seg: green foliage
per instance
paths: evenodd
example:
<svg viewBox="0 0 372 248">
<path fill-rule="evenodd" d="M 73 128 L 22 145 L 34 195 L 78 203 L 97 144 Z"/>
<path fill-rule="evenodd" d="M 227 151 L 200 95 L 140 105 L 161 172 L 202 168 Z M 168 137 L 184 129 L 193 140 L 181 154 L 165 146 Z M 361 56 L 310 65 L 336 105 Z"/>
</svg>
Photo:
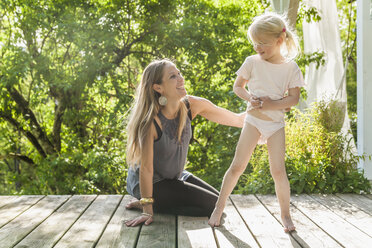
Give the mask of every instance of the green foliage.
<svg viewBox="0 0 372 248">
<path fill-rule="evenodd" d="M 252 18 L 263 11 L 260 5 L 252 1 L 233 2 L 227 1 L 222 3 L 220 0 L 219 5 L 215 5 L 207 12 L 211 14 L 212 18 L 207 20 L 202 19 L 201 26 L 205 22 L 204 26 L 213 27 L 218 35 L 212 35 L 206 36 L 204 31 L 199 34 L 202 39 L 207 41 L 206 47 L 202 49 L 203 53 L 207 55 L 196 59 L 193 68 L 188 66 L 184 68 L 184 73 L 187 84 L 188 94 L 205 97 L 220 106 L 235 112 L 243 112 L 245 109 L 245 105 L 232 91 L 233 83 L 236 77 L 235 73 L 239 68 L 246 57 L 254 53 L 253 47 L 249 43 L 246 36 L 246 32 L 250 23 Z M 240 130 L 236 128 L 221 126 L 199 117 L 194 120 L 192 124 L 194 131 L 194 139 L 191 144 L 189 150 L 187 169 L 216 187 L 220 187 L 225 171 L 229 166 L 235 151 L 235 146 L 240 134 Z M 189 30 L 190 33 L 198 34 L 199 30 Z M 194 52 L 198 54 L 201 50 L 200 47 Z M 213 56 L 213 60 L 209 60 L 210 56 Z M 186 61 L 190 62 L 190 58 Z"/>
<path fill-rule="evenodd" d="M 235 112 L 245 111 L 245 105 L 232 91 L 235 73 L 246 57 L 254 53 L 253 46 L 247 41 L 246 32 L 253 17 L 262 13 L 269 7 L 269 1 L 217 0 L 152 1 L 144 0 L 123 1 L 77 0 L 39 1 L 7 0 L 0 3 L 0 194 L 62 194 L 85 193 L 124 193 L 127 168 L 125 160 L 125 123 L 127 114 L 133 98 L 135 87 L 145 66 L 153 59 L 167 57 L 174 59 L 185 78 L 188 94 L 207 98 L 217 105 Z M 189 149 L 187 169 L 218 188 L 233 157 L 240 130 L 236 128 L 220 126 L 199 117 L 193 121 L 194 138 Z M 264 192 L 272 192 L 271 178 L 258 176 L 262 174 L 269 175 L 266 152 L 263 147 L 258 147 L 247 170 L 255 180 L 244 177 L 250 192 L 257 188 Z M 297 61 L 303 73 L 306 65 L 312 63 L 323 64 L 323 52 L 301 55 Z M 317 19 L 317 13 L 303 5 L 302 17 Z M 293 155 L 287 162 L 297 163 L 298 157 Z M 297 33 L 301 36 L 301 22 L 297 23 Z M 361 175 L 351 170 L 356 177 Z M 356 73 L 348 75 L 348 80 Z M 344 28 L 341 33 L 345 39 Z M 350 178 L 348 173 L 343 178 Z"/>
<path fill-rule="evenodd" d="M 306 20 L 306 22 L 310 22 L 312 21 L 317 22 L 321 20 L 321 16 L 319 14 L 319 10 L 318 10 L 314 7 L 310 7 L 306 5 L 303 1 L 301 1 L 298 13 L 298 18 L 297 16 L 298 22 L 302 23 L 303 20 Z"/>
<path fill-rule="evenodd" d="M 189 93 L 210 99 L 217 104 L 235 111 L 242 110 L 238 100 L 231 91 L 234 74 L 246 56 L 253 52 L 252 47 L 248 46 L 245 34 L 251 18 L 263 11 L 262 5 L 253 1 L 145 1 L 141 0 L 131 1 L 23 1 L 9 0 L 0 4 L 1 27 L 0 40 L 0 52 L 2 59 L 0 67 L 0 123 L 1 193 L 61 193 L 124 192 L 127 166 L 125 162 L 125 135 L 123 123 L 133 98 L 134 90 L 144 67 L 153 59 L 159 57 L 170 57 L 174 59 L 185 76 Z M 196 152 L 195 158 L 199 156 L 205 164 L 209 156 L 213 157 L 212 162 L 219 159 L 212 150 L 222 147 L 228 154 L 232 153 L 217 139 L 213 140 L 215 128 L 222 134 L 230 131 L 199 118 L 193 125 L 198 135 L 194 143 L 197 147 L 189 149 L 199 152 L 208 150 L 205 157 Z M 195 163 L 191 154 L 190 164 Z M 229 161 L 226 155 L 225 164 Z M 198 142 L 206 146 L 198 146 Z"/>
<path fill-rule="evenodd" d="M 305 66 L 311 64 L 311 63 L 315 63 L 317 69 L 322 65 L 326 64 L 325 63 L 325 59 L 324 58 L 325 54 L 323 50 L 322 52 L 315 52 L 311 54 L 304 54 L 304 53 L 300 55 L 298 59 L 297 57 L 297 63 L 301 65 L 302 67 L 300 68 L 304 71 L 305 70 Z"/>
<path fill-rule="evenodd" d="M 321 102 L 317 103 L 312 109 L 304 113 L 294 109 L 295 113 L 287 120 L 286 131 L 286 156 L 285 160 L 286 168 L 291 187 L 292 193 L 365 193 L 370 192 L 371 186 L 369 182 L 356 167 L 359 159 L 367 159 L 367 157 L 361 157 L 354 155 L 353 149 L 350 145 L 345 135 L 340 132 L 341 126 L 334 122 L 334 118 L 340 118 L 340 113 L 345 113 L 340 110 L 340 104 L 334 101 L 329 103 Z M 266 146 L 258 146 L 255 151 L 250 162 L 250 167 L 247 172 L 243 174 L 242 179 L 239 183 L 235 193 L 274 193 L 274 183 L 270 174 L 267 152 Z M 341 123 L 340 119 L 336 120 Z M 332 125 L 328 124 L 332 121 Z"/>
<path fill-rule="evenodd" d="M 348 112 L 350 120 L 351 128 L 355 140 L 357 143 L 357 75 L 357 67 L 356 34 L 356 1 L 342 0 L 337 0 L 337 6 L 338 10 L 340 34 L 343 57 L 344 61 L 348 61 L 346 77 L 347 103 Z"/>
</svg>

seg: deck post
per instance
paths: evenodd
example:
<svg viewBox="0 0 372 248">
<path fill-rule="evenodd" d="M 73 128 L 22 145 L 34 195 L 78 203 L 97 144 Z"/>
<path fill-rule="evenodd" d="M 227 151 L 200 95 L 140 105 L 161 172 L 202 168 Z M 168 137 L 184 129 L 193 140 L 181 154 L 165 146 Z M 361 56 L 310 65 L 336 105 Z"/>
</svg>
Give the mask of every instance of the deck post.
<svg viewBox="0 0 372 248">
<path fill-rule="evenodd" d="M 357 114 L 358 118 L 357 123 L 357 139 L 358 155 L 372 155 L 372 69 L 372 48 L 371 44 L 372 38 L 372 0 L 357 0 Z M 361 160 L 358 166 L 359 168 L 364 170 L 365 176 L 370 180 L 372 180 L 372 161 L 367 159 L 366 161 Z"/>
</svg>

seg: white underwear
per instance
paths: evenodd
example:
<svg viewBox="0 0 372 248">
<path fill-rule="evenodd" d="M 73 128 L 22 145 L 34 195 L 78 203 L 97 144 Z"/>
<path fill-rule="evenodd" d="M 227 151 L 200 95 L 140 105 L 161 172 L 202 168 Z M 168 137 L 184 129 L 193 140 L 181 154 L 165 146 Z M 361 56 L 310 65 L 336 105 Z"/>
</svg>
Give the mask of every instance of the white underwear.
<svg viewBox="0 0 372 248">
<path fill-rule="evenodd" d="M 261 134 L 259 141 L 258 139 L 258 144 L 266 144 L 268 138 L 269 138 L 276 132 L 280 129 L 286 126 L 284 122 L 278 122 L 263 120 L 255 117 L 249 114 L 247 114 L 244 121 L 252 125 L 257 128 L 257 129 Z"/>
</svg>

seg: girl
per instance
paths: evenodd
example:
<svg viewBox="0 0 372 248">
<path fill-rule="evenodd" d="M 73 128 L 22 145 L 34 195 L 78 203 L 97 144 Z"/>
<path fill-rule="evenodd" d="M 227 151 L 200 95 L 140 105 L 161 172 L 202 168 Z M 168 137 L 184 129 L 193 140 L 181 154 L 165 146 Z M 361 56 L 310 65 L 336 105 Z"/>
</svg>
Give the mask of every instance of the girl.
<svg viewBox="0 0 372 248">
<path fill-rule="evenodd" d="M 127 205 L 127 208 L 140 208 L 144 212 L 135 219 L 126 222 L 126 226 L 135 226 L 142 223 L 149 224 L 153 221 L 153 215 L 154 211 L 185 215 L 204 216 L 210 216 L 215 206 L 219 192 L 208 184 L 184 170 L 191 134 L 191 120 L 199 115 L 220 124 L 238 127 L 243 127 L 245 114 L 236 114 L 215 105 L 206 99 L 187 95 L 184 85 L 184 79 L 175 65 L 169 60 L 165 59 L 152 62 L 144 70 L 141 81 L 138 87 L 127 129 L 128 140 L 127 145 L 127 158 L 130 165 L 127 180 L 127 191 L 137 199 Z"/>
<path fill-rule="evenodd" d="M 295 231 L 295 227 L 291 219 L 289 208 L 290 204 L 290 188 L 285 168 L 285 153 L 284 110 L 299 103 L 300 87 L 304 86 L 302 74 L 297 64 L 293 60 L 298 53 L 296 36 L 287 28 L 286 23 L 282 17 L 276 14 L 269 13 L 255 18 L 248 30 L 248 35 L 258 55 L 248 56 L 237 72 L 237 77 L 234 84 L 234 91 L 236 95 L 248 102 L 248 111 L 232 164 L 225 174 L 222 185 L 221 191 L 214 210 L 210 218 L 209 223 L 212 227 L 220 225 L 220 219 L 227 199 L 247 165 L 257 143 L 262 144 L 267 143 L 270 167 L 270 171 L 275 183 L 276 194 L 280 205 L 282 222 L 285 232 Z M 250 106 L 258 101 L 260 102 L 260 108 L 255 109 Z M 244 88 L 248 84 L 248 91 Z"/>
</svg>

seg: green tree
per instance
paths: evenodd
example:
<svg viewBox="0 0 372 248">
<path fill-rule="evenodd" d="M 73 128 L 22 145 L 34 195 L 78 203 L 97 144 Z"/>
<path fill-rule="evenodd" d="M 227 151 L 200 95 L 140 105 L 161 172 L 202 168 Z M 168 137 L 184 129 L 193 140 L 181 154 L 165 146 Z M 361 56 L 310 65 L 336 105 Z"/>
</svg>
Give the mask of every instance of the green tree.
<svg viewBox="0 0 372 248">
<path fill-rule="evenodd" d="M 356 0 L 337 0 L 338 15 L 339 19 L 339 24 L 343 57 L 346 67 L 346 78 L 347 98 L 347 102 L 348 112 L 351 123 L 351 128 L 355 141 L 357 141 L 357 79 L 356 81 L 357 73 L 356 36 Z"/>
<path fill-rule="evenodd" d="M 1 2 L 0 8 L 1 24 L 0 42 L 1 46 L 1 82 L 0 123 L 1 165 L 4 184 L 9 186 L 3 192 L 49 193 L 86 192 L 124 192 L 126 171 L 125 158 L 125 135 L 123 122 L 132 100 L 135 85 L 144 66 L 155 57 L 172 57 L 178 62 L 188 81 L 189 93 L 207 97 L 226 108 L 232 101 L 231 110 L 242 108 L 231 92 L 233 73 L 250 50 L 244 37 L 245 30 L 251 17 L 262 12 L 262 6 L 253 1 L 242 4 L 226 1 L 84 1 L 24 1 L 9 0 Z M 202 143 L 206 139 L 214 139 L 214 126 L 198 119 L 195 143 Z M 206 147 L 196 145 L 197 149 L 216 149 L 208 143 Z M 15 182 L 18 186 L 12 189 Z M 209 125 L 210 129 L 204 130 Z"/>
<path fill-rule="evenodd" d="M 108 169 L 118 169 L 117 174 L 110 176 L 122 178 L 116 187 L 107 186 L 106 190 L 123 192 L 124 163 L 125 159 L 122 127 L 119 117 L 127 111 L 133 94 L 134 84 L 141 64 L 147 63 L 146 58 L 162 54 L 152 45 L 155 39 L 160 41 L 165 33 L 164 28 L 174 16 L 175 2 L 137 1 L 3 1 L 0 6 L 1 26 L 2 31 L 0 36 L 1 52 L 1 103 L 0 107 L 1 131 L 4 135 L 1 139 L 2 148 L 0 154 L 3 166 L 13 167 L 11 163 L 13 158 L 22 161 L 22 166 L 18 166 L 17 173 L 11 175 L 7 180 L 14 181 L 33 187 L 26 187 L 29 192 L 45 192 L 44 187 L 49 193 L 74 191 L 79 183 L 87 179 L 90 185 L 95 179 L 97 184 L 105 184 Z M 114 161 L 115 157 L 119 159 L 119 165 L 110 162 L 111 168 L 101 162 Z M 95 190 L 95 186 L 88 185 L 81 190 Z M 99 174 L 101 168 L 104 172 Z"/>
<path fill-rule="evenodd" d="M 166 57 L 174 59 L 184 76 L 189 94 L 204 97 L 218 105 L 236 112 L 245 111 L 245 104 L 232 91 L 235 73 L 246 57 L 255 52 L 246 37 L 246 31 L 253 17 L 262 13 L 269 7 L 269 1 L 217 0 L 78 0 L 74 1 L 64 0 L 7 0 L 0 3 L 0 193 L 48 194 L 85 193 L 124 193 L 127 168 L 125 160 L 125 124 L 136 86 L 144 67 L 153 59 Z M 223 176 L 233 157 L 240 130 L 215 124 L 198 117 L 192 123 L 194 135 L 189 152 L 187 168 L 213 185 L 219 188 Z M 321 63 L 322 54 L 300 56 L 299 63 L 301 68 L 310 63 Z M 300 9 L 300 14 L 316 19 L 316 11 Z M 299 22 L 296 27 L 301 36 L 301 28 Z"/>
</svg>

